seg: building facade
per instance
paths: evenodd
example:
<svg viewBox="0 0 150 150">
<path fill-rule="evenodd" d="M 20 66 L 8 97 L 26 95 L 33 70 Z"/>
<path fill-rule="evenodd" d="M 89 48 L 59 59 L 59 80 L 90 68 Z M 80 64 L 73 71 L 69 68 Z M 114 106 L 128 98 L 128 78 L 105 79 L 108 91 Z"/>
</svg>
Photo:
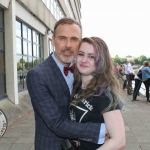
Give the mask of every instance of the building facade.
<svg viewBox="0 0 150 150">
<path fill-rule="evenodd" d="M 75 19 L 80 22 L 81 16 L 81 11 L 80 13 L 81 5 L 80 0 L 0 0 L 0 102 L 6 99 L 12 102 L 14 105 L 19 104 L 19 94 L 27 90 L 26 83 L 26 76 L 28 71 L 33 67 L 48 57 L 50 53 L 54 51 L 51 41 L 54 25 L 56 21 L 63 17 L 71 17 Z"/>
</svg>

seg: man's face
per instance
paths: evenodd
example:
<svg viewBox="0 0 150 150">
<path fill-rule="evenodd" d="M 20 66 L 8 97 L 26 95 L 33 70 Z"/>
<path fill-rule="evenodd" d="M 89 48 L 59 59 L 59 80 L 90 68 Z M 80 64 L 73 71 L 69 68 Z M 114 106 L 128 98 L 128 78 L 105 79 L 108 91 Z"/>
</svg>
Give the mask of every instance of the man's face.
<svg viewBox="0 0 150 150">
<path fill-rule="evenodd" d="M 68 66 L 74 59 L 78 51 L 79 46 L 81 39 L 81 30 L 79 26 L 75 24 L 60 24 L 56 29 L 55 37 L 54 35 L 52 38 L 52 43 L 54 47 L 55 45 L 55 53 L 54 51 L 55 56 L 59 62 L 65 66 Z"/>
</svg>

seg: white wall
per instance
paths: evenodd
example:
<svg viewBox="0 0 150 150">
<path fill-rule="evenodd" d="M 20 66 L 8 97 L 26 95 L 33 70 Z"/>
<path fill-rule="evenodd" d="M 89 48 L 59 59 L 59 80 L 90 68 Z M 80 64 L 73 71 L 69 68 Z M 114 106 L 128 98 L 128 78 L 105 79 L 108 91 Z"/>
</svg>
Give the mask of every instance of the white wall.
<svg viewBox="0 0 150 150">
<path fill-rule="evenodd" d="M 8 8 L 10 0 L 0 0 L 0 6 L 5 9 Z"/>
</svg>

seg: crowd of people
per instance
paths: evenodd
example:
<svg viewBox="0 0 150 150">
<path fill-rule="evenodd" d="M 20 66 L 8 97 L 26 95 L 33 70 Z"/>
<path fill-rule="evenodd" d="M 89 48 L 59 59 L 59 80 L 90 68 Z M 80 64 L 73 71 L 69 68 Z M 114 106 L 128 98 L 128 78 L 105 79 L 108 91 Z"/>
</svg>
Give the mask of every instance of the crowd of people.
<svg viewBox="0 0 150 150">
<path fill-rule="evenodd" d="M 139 91 L 143 82 L 144 86 L 145 85 L 146 94 L 147 102 L 150 102 L 149 91 L 150 91 L 150 62 L 146 61 L 144 61 L 142 66 L 139 68 L 137 73 L 136 74 L 133 68 L 133 67 L 135 63 L 136 62 L 132 61 L 128 62 L 127 60 L 123 63 L 125 64 L 121 64 L 118 70 L 118 72 L 121 76 L 121 78 L 123 81 L 122 90 L 127 90 L 127 95 L 133 95 L 133 101 L 138 101 L 137 96 L 139 95 Z M 134 88 L 132 85 L 133 82 L 135 82 L 134 84 Z M 121 81 L 120 85 L 122 83 Z M 116 69 L 114 70 L 117 71 Z M 116 68 L 116 66 L 114 67 Z M 118 75 L 117 76 L 118 78 Z"/>
</svg>

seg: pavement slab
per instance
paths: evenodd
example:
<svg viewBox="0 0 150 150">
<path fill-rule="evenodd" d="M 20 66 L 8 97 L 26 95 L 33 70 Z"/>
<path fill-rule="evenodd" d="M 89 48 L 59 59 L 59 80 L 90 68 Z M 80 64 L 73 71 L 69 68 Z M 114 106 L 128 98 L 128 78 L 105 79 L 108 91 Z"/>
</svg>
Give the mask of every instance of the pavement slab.
<svg viewBox="0 0 150 150">
<path fill-rule="evenodd" d="M 122 113 L 124 120 L 126 135 L 126 147 L 122 150 L 150 150 L 150 103 L 147 102 L 145 97 L 141 95 L 136 98 L 140 101 L 136 101 L 132 102 L 132 95 L 130 95 L 130 96 L 126 94 L 126 90 L 121 93 L 122 99 L 123 99 L 125 103 L 124 110 Z M 34 139 L 35 127 L 34 114 L 33 110 L 32 110 L 24 116 L 17 120 L 11 124 L 9 126 L 5 134 L 0 139 L 0 150 L 34 150 Z"/>
</svg>

